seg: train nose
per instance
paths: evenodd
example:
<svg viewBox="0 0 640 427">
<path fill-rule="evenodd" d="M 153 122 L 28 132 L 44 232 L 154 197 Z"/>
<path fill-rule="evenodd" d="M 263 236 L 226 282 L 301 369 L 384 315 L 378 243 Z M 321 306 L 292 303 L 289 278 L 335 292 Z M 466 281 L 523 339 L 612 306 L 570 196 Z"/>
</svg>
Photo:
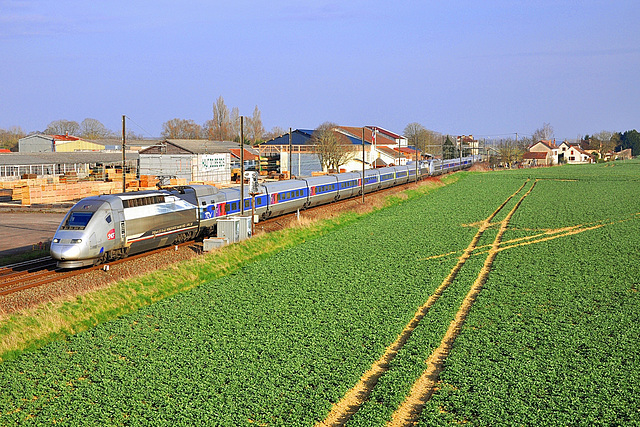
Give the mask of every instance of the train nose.
<svg viewBox="0 0 640 427">
<path fill-rule="evenodd" d="M 63 261 L 66 260 L 75 260 L 79 258 L 81 253 L 81 248 L 80 243 L 58 243 L 52 242 L 50 249 L 50 253 L 52 258 Z"/>
</svg>

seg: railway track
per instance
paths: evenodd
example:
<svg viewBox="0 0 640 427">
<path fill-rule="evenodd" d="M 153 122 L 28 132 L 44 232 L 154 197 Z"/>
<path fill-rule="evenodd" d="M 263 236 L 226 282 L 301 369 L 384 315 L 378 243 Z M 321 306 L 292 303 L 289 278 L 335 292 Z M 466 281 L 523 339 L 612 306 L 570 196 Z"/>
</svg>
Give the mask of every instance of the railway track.
<svg viewBox="0 0 640 427">
<path fill-rule="evenodd" d="M 173 245 L 130 256 L 126 258 L 101 265 L 88 267 L 72 270 L 57 269 L 56 262 L 50 256 L 0 267 L 0 297 L 72 277 L 82 275 L 94 270 L 103 269 L 161 252 L 175 250 Z M 261 227 L 267 232 L 278 230 L 287 227 L 299 214 L 295 212 L 264 220 L 260 222 Z M 321 212 L 329 206 L 333 209 L 349 203 L 356 205 L 361 204 L 361 196 L 356 196 L 351 198 L 340 200 L 329 205 L 322 205 L 307 209 L 299 212 L 305 213 L 317 211 Z M 406 184 L 376 191 L 375 194 L 383 194 L 405 189 L 416 184 L 411 182 Z M 187 245 L 192 245 L 195 241 L 189 241 L 175 246 L 181 247 Z M 365 198 L 372 194 L 368 193 Z"/>
<path fill-rule="evenodd" d="M 56 261 L 50 257 L 46 257 L 35 260 L 0 267 L 0 296 L 7 295 L 25 290 L 34 287 L 43 285 L 72 277 L 81 275 L 94 270 L 103 269 L 107 269 L 111 266 L 121 264 L 164 251 L 175 250 L 173 245 L 134 255 L 126 258 L 110 262 L 107 264 L 72 270 L 59 269 L 56 265 Z M 175 246 L 181 247 L 186 245 L 193 244 L 193 240 Z"/>
</svg>

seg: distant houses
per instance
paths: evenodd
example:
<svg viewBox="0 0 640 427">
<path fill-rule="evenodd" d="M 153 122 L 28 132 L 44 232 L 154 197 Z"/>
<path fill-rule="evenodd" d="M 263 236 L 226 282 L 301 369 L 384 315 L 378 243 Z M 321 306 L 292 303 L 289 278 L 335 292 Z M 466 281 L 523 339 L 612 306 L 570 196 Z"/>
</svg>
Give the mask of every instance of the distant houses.
<svg viewBox="0 0 640 427">
<path fill-rule="evenodd" d="M 547 166 L 567 163 L 568 164 L 584 164 L 593 162 L 592 154 L 583 149 L 579 144 L 571 144 L 565 141 L 558 146 L 555 141 L 547 140 L 540 140 L 531 146 L 528 152 L 524 153 L 523 158 L 524 164 L 535 166 Z"/>
</svg>

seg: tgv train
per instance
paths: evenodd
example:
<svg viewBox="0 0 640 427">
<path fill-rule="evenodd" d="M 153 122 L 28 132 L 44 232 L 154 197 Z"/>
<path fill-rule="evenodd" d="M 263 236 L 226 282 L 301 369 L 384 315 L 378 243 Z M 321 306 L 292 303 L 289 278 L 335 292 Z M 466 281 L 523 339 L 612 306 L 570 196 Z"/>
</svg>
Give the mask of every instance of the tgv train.
<svg viewBox="0 0 640 427">
<path fill-rule="evenodd" d="M 208 185 L 189 185 L 162 189 L 86 197 L 76 203 L 66 215 L 57 230 L 51 244 L 50 252 L 60 268 L 73 268 L 99 264 L 124 257 L 128 255 L 190 240 L 199 236 L 211 235 L 215 230 L 217 220 L 239 214 L 242 210 L 239 187 L 221 189 Z M 362 171 L 272 182 L 259 183 L 255 200 L 255 213 L 263 219 L 356 196 L 362 195 Z M 364 170 L 364 191 L 367 193 L 413 181 L 418 177 L 431 176 L 471 166 L 473 157 L 465 157 L 446 161 L 432 160 L 407 165 Z M 252 197 L 245 190 L 244 212 L 251 214 Z"/>
</svg>

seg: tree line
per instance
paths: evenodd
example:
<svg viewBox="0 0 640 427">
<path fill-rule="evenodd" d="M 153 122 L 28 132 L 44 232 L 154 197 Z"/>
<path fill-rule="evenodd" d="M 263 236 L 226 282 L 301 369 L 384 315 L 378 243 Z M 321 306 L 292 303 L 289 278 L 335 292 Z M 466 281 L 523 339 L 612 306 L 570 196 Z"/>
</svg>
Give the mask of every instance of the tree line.
<svg viewBox="0 0 640 427">
<path fill-rule="evenodd" d="M 239 110 L 236 106 L 230 110 L 221 95 L 213 105 L 212 119 L 206 121 L 202 126 L 190 119 L 174 118 L 163 123 L 160 137 L 168 139 L 206 139 L 240 142 L 240 119 Z M 32 134 L 59 135 L 71 135 L 90 140 L 97 140 L 121 137 L 121 132 L 111 131 L 98 120 L 91 118 L 87 118 L 80 122 L 64 119 L 52 121 L 44 130 L 27 133 L 20 127 L 16 126 L 6 129 L 0 128 L 0 148 L 10 149 L 12 151 L 18 151 L 18 140 Z M 254 144 L 277 137 L 285 133 L 281 127 L 274 127 L 270 132 L 266 132 L 262 123 L 261 113 L 256 104 L 252 116 L 244 118 L 244 131 L 245 141 Z M 127 129 L 126 140 L 144 139 L 144 136 Z"/>
<path fill-rule="evenodd" d="M 219 96 L 212 106 L 212 118 L 201 125 L 190 119 L 174 118 L 163 123 L 161 137 L 169 139 L 204 139 L 240 142 L 240 115 L 237 106 L 230 109 L 226 106 L 223 96 Z M 463 153 L 448 135 L 428 129 L 419 123 L 413 121 L 405 127 L 404 134 L 409 144 L 416 147 L 423 152 L 446 159 L 467 155 L 470 149 L 463 146 Z M 501 162 L 510 163 L 521 160 L 524 153 L 537 141 L 554 139 L 554 128 L 548 123 L 544 123 L 531 134 L 490 140 L 488 145 Z M 583 149 L 596 150 L 602 154 L 611 151 L 618 151 L 630 148 L 634 156 L 640 155 L 640 133 L 634 129 L 623 132 L 602 131 L 592 135 L 579 136 L 575 141 L 580 143 Z M 36 131 L 30 134 L 64 135 L 68 134 L 91 140 L 96 140 L 121 137 L 120 133 L 109 130 L 99 120 L 87 118 L 80 122 L 65 120 L 56 120 L 50 123 L 43 132 Z M 282 128 L 276 126 L 270 132 L 266 132 L 262 123 L 260 110 L 256 104 L 251 117 L 244 117 L 244 131 L 245 141 L 254 145 L 277 137 L 286 133 Z M 17 151 L 18 140 L 28 135 L 19 127 L 15 126 L 8 129 L 0 129 L 0 147 Z M 332 138 L 329 128 L 336 125 L 325 121 L 317 130 L 322 139 Z M 143 139 L 143 136 L 127 130 L 126 139 Z M 330 159 L 328 163 L 335 164 L 340 159 Z M 335 140 L 328 143 L 335 144 Z"/>
<path fill-rule="evenodd" d="M 480 148 L 488 149 L 496 162 L 511 163 L 522 160 L 524 154 L 534 144 L 542 140 L 554 140 L 554 130 L 550 123 L 545 123 L 529 135 L 516 135 L 484 141 Z M 404 135 L 408 140 L 409 144 L 417 147 L 422 151 L 444 159 L 457 158 L 460 154 L 459 147 L 453 142 L 450 136 L 426 128 L 420 124 L 415 122 L 407 125 L 404 130 Z M 631 149 L 633 156 L 640 155 L 640 133 L 634 129 L 623 132 L 602 131 L 592 135 L 579 136 L 571 142 L 578 143 L 584 150 L 597 150 L 602 158 L 607 152 Z M 471 150 L 463 145 L 463 157 Z"/>
</svg>

